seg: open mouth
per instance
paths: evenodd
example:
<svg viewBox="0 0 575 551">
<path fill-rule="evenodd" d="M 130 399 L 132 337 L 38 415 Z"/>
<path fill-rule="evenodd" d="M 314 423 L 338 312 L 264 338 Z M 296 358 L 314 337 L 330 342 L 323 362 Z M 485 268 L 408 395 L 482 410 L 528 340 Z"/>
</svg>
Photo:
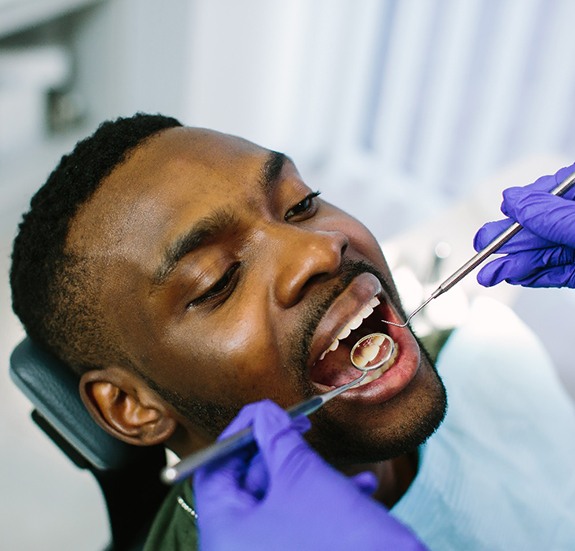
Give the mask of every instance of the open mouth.
<svg viewBox="0 0 575 551">
<path fill-rule="evenodd" d="M 376 296 L 370 299 L 354 317 L 350 319 L 329 346 L 310 369 L 310 375 L 312 382 L 321 387 L 334 387 L 343 385 L 360 376 L 362 371 L 353 365 L 350 358 L 351 350 L 358 341 L 364 337 L 373 333 L 379 333 L 388 334 L 388 326 L 380 319 L 388 319 L 385 305 L 381 304 L 380 298 Z M 371 370 L 358 386 L 362 386 L 377 379 L 394 364 L 398 354 L 398 347 L 396 343 L 394 353 L 381 367 Z M 379 348 L 381 341 L 373 340 L 371 346 L 366 347 L 365 356 L 357 365 L 367 364 L 379 354 Z"/>
</svg>

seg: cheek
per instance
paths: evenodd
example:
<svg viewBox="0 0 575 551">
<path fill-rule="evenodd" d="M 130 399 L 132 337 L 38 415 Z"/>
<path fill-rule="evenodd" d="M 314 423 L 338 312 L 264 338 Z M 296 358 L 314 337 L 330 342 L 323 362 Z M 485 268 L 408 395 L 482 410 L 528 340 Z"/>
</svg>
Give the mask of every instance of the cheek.
<svg viewBox="0 0 575 551">
<path fill-rule="evenodd" d="M 274 393 L 274 387 L 281 378 L 279 368 L 281 364 L 279 351 L 270 329 L 271 323 L 266 323 L 264 315 L 252 315 L 244 309 L 241 316 L 212 323 L 201 323 L 185 333 L 194 334 L 193 338 L 185 339 L 183 334 L 178 340 L 185 343 L 178 355 L 184 364 L 190 367 L 183 372 L 178 366 L 173 372 L 177 375 L 170 380 L 171 385 L 177 384 L 184 395 L 188 389 L 188 395 L 194 395 L 199 399 L 231 404 L 255 400 Z M 189 361 L 193 356 L 193 364 Z"/>
</svg>

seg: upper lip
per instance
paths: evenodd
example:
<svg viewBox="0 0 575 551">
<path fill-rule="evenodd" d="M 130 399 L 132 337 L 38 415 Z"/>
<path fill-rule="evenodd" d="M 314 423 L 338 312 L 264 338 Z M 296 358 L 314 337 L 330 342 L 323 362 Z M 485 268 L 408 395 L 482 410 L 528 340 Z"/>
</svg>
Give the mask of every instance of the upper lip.
<svg viewBox="0 0 575 551">
<path fill-rule="evenodd" d="M 382 297 L 382 288 L 379 279 L 368 271 L 356 277 L 337 298 L 329 308 L 321 320 L 316 330 L 312 341 L 310 353 L 310 365 L 314 365 L 329 347 L 347 324 L 375 297 Z"/>
</svg>

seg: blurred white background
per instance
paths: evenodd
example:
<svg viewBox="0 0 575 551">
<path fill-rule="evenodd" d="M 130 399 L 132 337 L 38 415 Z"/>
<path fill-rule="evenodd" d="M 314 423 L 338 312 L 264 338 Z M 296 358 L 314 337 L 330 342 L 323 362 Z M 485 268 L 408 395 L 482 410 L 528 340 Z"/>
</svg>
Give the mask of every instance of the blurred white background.
<svg viewBox="0 0 575 551">
<path fill-rule="evenodd" d="M 108 539 L 104 508 L 95 484 L 86 473 L 78 471 L 28 419 L 30 405 L 7 378 L 9 353 L 24 334 L 11 312 L 7 276 L 11 244 L 21 214 L 60 157 L 104 119 L 141 111 L 160 112 L 178 117 L 182 122 L 232 133 L 292 155 L 306 179 L 328 199 L 360 217 L 383 243 L 409 302 L 417 304 L 420 293 L 471 254 L 471 236 L 485 220 L 496 217 L 502 189 L 512 184 L 522 185 L 575 160 L 575 46 L 571 32 L 575 3 L 569 0 L 113 0 L 0 0 L 0 264 L 1 268 L 0 473 L 0 531 L 3 550 L 102 549 Z M 575 396 L 575 375 L 565 335 L 575 312 L 575 292 L 499 289 L 483 291 L 472 278 L 419 322 L 423 331 L 459 322 L 471 296 L 484 292 L 507 302 L 538 332 L 549 347 L 567 387 Z"/>
</svg>

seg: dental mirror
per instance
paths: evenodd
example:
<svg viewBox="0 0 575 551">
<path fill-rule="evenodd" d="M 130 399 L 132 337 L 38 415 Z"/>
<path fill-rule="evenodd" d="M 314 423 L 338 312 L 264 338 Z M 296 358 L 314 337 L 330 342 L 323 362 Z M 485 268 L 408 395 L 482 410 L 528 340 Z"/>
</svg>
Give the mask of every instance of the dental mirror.
<svg viewBox="0 0 575 551">
<path fill-rule="evenodd" d="M 359 370 L 365 372 L 372 371 L 382 366 L 391 359 L 395 351 L 395 343 L 389 335 L 382 333 L 372 333 L 361 338 L 352 348 L 350 354 L 350 360 L 354 367 Z"/>
</svg>

